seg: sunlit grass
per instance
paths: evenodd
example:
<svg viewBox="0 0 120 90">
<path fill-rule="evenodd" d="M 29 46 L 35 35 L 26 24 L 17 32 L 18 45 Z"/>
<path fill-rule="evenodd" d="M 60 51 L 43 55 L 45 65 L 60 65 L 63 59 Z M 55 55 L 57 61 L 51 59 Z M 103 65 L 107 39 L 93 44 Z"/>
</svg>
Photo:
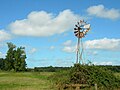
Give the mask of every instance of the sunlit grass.
<svg viewBox="0 0 120 90">
<path fill-rule="evenodd" d="M 39 73 L 33 72 L 23 72 L 19 73 L 9 72 L 0 72 L 0 90 L 54 90 L 56 89 L 52 88 L 52 82 L 50 82 L 49 77 L 49 76 L 53 74 L 54 73 L 48 72 L 50 73 L 44 72 Z"/>
</svg>

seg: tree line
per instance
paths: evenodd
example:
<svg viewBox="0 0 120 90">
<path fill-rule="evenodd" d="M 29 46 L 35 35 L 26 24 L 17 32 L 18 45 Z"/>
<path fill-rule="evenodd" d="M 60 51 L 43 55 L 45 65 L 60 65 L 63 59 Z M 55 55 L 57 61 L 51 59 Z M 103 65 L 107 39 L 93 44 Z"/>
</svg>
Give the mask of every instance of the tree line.
<svg viewBox="0 0 120 90">
<path fill-rule="evenodd" d="M 12 70 L 17 72 L 20 71 L 25 71 L 26 69 L 27 64 L 26 63 L 25 59 L 27 58 L 26 55 L 25 51 L 25 47 L 20 46 L 22 47 L 15 47 L 17 46 L 10 42 L 7 43 L 8 47 L 8 50 L 6 54 L 5 58 L 0 58 L 0 68 L 1 70 L 10 71 Z"/>
<path fill-rule="evenodd" d="M 68 70 L 72 68 L 70 67 L 56 67 L 52 66 L 49 66 L 45 67 L 41 67 L 27 68 L 28 73 L 29 72 L 56 72 L 62 70 Z M 106 65 L 91 65 L 99 68 L 106 68 L 106 69 L 111 71 L 115 73 L 120 73 L 120 66 Z M 88 64 L 88 66 L 89 66 L 89 65 Z"/>
</svg>

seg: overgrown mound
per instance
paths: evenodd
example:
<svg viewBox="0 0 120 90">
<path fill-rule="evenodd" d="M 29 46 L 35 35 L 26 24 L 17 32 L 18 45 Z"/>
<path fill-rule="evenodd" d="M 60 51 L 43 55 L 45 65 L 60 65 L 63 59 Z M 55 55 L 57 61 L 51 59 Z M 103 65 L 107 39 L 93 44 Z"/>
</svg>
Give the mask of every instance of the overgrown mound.
<svg viewBox="0 0 120 90">
<path fill-rule="evenodd" d="M 120 80 L 119 80 L 114 76 L 112 72 L 104 68 L 96 66 L 91 66 L 85 65 L 75 64 L 73 68 L 72 66 L 70 70 L 66 70 L 62 71 L 56 73 L 52 78 L 55 80 L 57 86 L 58 85 L 59 87 L 63 87 L 67 84 L 86 84 L 90 86 L 94 86 L 92 85 L 97 84 L 98 88 L 110 89 L 117 88 L 120 86 Z"/>
</svg>

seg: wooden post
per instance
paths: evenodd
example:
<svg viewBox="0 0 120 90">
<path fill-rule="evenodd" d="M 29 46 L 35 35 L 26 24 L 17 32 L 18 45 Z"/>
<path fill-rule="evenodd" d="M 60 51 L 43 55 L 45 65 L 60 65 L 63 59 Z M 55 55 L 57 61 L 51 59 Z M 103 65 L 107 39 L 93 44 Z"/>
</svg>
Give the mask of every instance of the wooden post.
<svg viewBox="0 0 120 90">
<path fill-rule="evenodd" d="M 78 86 L 77 85 L 75 90 L 80 90 L 80 87 Z"/>
<path fill-rule="evenodd" d="M 95 90 L 97 90 L 97 84 L 95 84 Z"/>
<path fill-rule="evenodd" d="M 80 90 L 80 87 L 89 87 L 89 85 L 85 84 L 66 84 L 65 87 L 66 87 L 70 90 L 74 90 L 72 89 L 75 88 L 75 90 Z"/>
<path fill-rule="evenodd" d="M 73 90 L 71 85 L 69 89 L 69 90 Z"/>
</svg>

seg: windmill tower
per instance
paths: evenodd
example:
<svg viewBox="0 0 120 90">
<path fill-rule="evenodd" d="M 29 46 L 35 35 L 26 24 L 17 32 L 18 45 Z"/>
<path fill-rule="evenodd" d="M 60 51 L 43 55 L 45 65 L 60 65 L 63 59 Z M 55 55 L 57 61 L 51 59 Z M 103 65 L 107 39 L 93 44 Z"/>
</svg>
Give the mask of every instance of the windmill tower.
<svg viewBox="0 0 120 90">
<path fill-rule="evenodd" d="M 78 39 L 77 45 L 76 58 L 76 63 L 79 63 L 84 64 L 82 56 L 83 54 L 83 49 L 84 51 L 83 47 L 82 38 L 84 38 L 87 33 L 90 29 L 90 24 L 88 24 L 83 20 L 79 20 L 81 21 L 77 22 L 76 26 L 75 24 L 74 33 L 75 35 Z"/>
</svg>

